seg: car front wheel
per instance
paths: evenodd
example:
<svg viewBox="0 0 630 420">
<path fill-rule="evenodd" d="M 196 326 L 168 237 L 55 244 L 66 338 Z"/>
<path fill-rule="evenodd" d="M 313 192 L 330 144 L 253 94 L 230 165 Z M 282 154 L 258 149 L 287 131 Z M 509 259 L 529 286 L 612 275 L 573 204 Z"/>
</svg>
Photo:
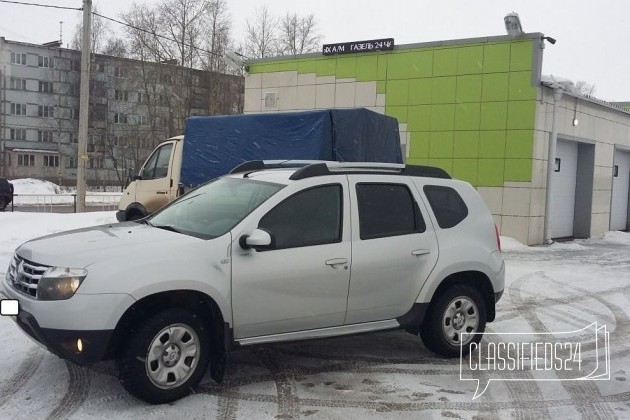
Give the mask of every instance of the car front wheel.
<svg viewBox="0 0 630 420">
<path fill-rule="evenodd" d="M 474 288 L 468 285 L 457 284 L 449 288 L 437 297 L 431 305 L 420 334 L 425 346 L 437 354 L 447 357 L 457 357 L 461 354 L 468 354 L 472 342 L 479 343 L 485 330 L 486 318 L 486 306 L 481 294 Z"/>
<path fill-rule="evenodd" d="M 207 328 L 197 315 L 182 308 L 172 308 L 147 319 L 129 339 L 125 350 L 117 362 L 120 381 L 127 391 L 145 401 L 156 404 L 169 402 L 187 396 L 201 380 L 208 366 L 210 343 Z"/>
</svg>

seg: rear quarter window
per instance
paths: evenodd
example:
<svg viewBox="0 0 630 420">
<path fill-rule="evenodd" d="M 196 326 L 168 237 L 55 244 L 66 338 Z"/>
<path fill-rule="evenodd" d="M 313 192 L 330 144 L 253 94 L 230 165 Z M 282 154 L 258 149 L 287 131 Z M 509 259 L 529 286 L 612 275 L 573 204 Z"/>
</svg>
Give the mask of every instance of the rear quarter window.
<svg viewBox="0 0 630 420">
<path fill-rule="evenodd" d="M 464 201 L 456 190 L 450 187 L 431 185 L 426 185 L 423 189 L 438 223 L 441 229 L 446 229 L 451 228 L 457 225 L 465 219 L 468 215 L 468 209 Z"/>
</svg>

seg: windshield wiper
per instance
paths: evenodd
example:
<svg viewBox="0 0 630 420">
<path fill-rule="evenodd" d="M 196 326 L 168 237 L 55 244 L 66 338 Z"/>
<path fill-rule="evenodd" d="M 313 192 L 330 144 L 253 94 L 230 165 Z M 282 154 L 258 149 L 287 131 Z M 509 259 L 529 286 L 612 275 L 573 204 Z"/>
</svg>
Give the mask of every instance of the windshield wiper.
<svg viewBox="0 0 630 420">
<path fill-rule="evenodd" d="M 170 225 L 159 225 L 151 224 L 147 222 L 150 226 L 170 231 L 177 233 L 181 233 L 179 230 L 174 227 Z"/>
</svg>

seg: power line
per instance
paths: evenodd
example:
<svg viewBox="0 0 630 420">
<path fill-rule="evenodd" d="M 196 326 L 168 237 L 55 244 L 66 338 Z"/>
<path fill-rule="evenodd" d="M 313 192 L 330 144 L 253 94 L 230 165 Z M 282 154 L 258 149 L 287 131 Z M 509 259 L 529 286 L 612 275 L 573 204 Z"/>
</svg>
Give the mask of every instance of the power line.
<svg viewBox="0 0 630 420">
<path fill-rule="evenodd" d="M 102 18 L 133 29 L 139 31 L 149 34 L 158 38 L 161 38 L 169 41 L 174 42 L 179 44 L 180 42 L 174 39 L 143 28 L 138 27 L 134 25 L 94 12 L 91 13 L 94 15 Z M 221 57 L 224 55 L 189 44 L 185 43 L 181 43 L 181 45 L 207 53 L 216 56 Z"/>
<path fill-rule="evenodd" d="M 0 0 L 0 3 L 5 3 L 22 5 L 33 6 L 49 8 L 61 9 L 70 10 L 80 11 L 84 9 L 81 8 L 69 7 L 52 5 L 42 4 L 37 3 L 21 2 L 9 0 Z"/>
</svg>

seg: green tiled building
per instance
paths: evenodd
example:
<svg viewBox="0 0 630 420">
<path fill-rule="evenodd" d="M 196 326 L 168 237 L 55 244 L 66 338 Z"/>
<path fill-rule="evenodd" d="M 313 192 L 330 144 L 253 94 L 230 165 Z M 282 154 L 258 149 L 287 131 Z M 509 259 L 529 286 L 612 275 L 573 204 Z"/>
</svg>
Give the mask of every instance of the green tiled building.
<svg viewBox="0 0 630 420">
<path fill-rule="evenodd" d="M 553 107 L 553 88 L 540 83 L 544 42 L 539 32 L 514 38 L 502 36 L 395 46 L 394 50 L 329 56 L 314 54 L 247 62 L 245 112 L 269 112 L 329 108 L 364 107 L 398 118 L 404 155 L 409 164 L 426 164 L 443 168 L 454 177 L 471 182 L 485 199 L 503 233 L 530 244 L 542 243 L 546 178 L 546 149 L 550 132 L 549 109 Z M 584 102 L 581 111 L 594 107 L 616 114 L 626 129 L 630 124 L 628 113 L 609 104 L 577 96 L 566 90 L 560 107 L 566 119 L 572 105 Z M 611 215 L 610 207 L 586 217 L 582 208 L 576 213 L 590 220 L 575 222 L 576 227 L 569 236 L 587 236 L 609 228 L 603 224 L 604 213 Z M 569 130 L 563 139 L 574 142 L 598 140 L 589 135 L 583 139 L 576 130 Z M 594 161 L 581 169 L 593 172 L 599 164 Z M 630 138 L 619 133 L 619 140 L 630 142 Z M 601 115 L 594 125 L 606 124 Z M 588 118 L 595 116 L 598 112 L 587 112 Z M 559 230 L 556 236 L 568 236 Z"/>
</svg>

